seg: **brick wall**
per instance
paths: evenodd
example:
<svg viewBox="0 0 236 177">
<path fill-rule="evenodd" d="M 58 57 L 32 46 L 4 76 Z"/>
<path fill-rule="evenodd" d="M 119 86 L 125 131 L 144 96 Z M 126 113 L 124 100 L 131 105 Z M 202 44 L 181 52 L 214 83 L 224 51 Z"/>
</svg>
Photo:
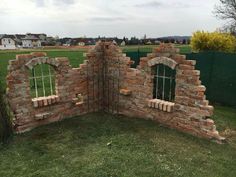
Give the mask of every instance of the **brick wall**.
<svg viewBox="0 0 236 177">
<path fill-rule="evenodd" d="M 13 124 L 15 132 L 22 132 L 30 130 L 41 125 L 61 120 L 68 117 L 71 117 L 87 113 L 93 111 L 88 106 L 88 102 L 93 107 L 95 102 L 88 94 L 91 89 L 91 77 L 90 71 L 92 66 L 91 61 L 98 61 L 99 57 L 99 50 L 93 49 L 87 57 L 91 62 L 86 61 L 80 65 L 80 68 L 72 68 L 69 64 L 69 60 L 66 58 L 48 58 L 45 53 L 33 53 L 25 55 L 17 55 L 15 60 L 11 60 L 9 63 L 7 79 L 7 95 L 10 106 L 14 114 Z M 30 69 L 34 66 L 42 63 L 49 64 L 55 69 L 56 81 L 56 95 L 47 97 L 42 97 L 34 99 L 31 98 L 30 89 Z M 77 94 L 81 94 L 84 100 L 77 100 Z"/>
<path fill-rule="evenodd" d="M 15 60 L 10 61 L 8 70 L 7 83 L 8 88 L 7 93 L 9 102 L 15 116 L 13 122 L 16 132 L 23 132 L 38 126 L 61 120 L 65 118 L 102 110 L 114 114 L 121 114 L 132 117 L 137 117 L 154 120 L 172 128 L 198 136 L 219 141 L 224 140 L 217 131 L 213 120 L 209 119 L 213 112 L 213 108 L 205 98 L 205 87 L 201 85 L 200 76 L 200 72 L 195 69 L 196 61 L 186 60 L 184 55 L 178 54 L 178 50 L 170 45 L 162 45 L 146 57 L 140 59 L 140 63 L 136 69 L 130 68 L 132 63 L 131 59 L 123 54 L 120 48 L 110 42 L 100 42 L 86 54 L 86 59 L 82 65 L 78 68 L 72 68 L 67 58 L 49 58 L 43 53 L 34 53 L 26 55 L 17 55 Z M 48 97 L 32 99 L 30 95 L 29 70 L 40 63 L 45 63 L 50 65 L 56 70 L 56 95 L 53 97 Z M 162 64 L 176 70 L 176 78 L 175 101 L 171 103 L 163 100 L 153 99 L 153 65 Z M 79 93 L 83 98 L 82 102 L 76 98 Z"/>
</svg>

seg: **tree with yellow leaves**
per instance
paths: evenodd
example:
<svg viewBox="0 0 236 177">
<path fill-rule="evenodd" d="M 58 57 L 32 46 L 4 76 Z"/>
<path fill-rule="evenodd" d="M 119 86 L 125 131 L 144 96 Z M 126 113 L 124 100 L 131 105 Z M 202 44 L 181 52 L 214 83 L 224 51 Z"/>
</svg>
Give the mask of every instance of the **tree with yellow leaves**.
<svg viewBox="0 0 236 177">
<path fill-rule="evenodd" d="M 231 52 L 235 52 L 236 48 L 236 38 L 232 35 L 228 33 L 212 32 L 213 33 L 201 31 L 198 31 L 192 34 L 194 35 L 192 36 L 190 45 L 191 45 L 193 51 L 197 52 L 202 51 L 212 51 Z"/>
</svg>

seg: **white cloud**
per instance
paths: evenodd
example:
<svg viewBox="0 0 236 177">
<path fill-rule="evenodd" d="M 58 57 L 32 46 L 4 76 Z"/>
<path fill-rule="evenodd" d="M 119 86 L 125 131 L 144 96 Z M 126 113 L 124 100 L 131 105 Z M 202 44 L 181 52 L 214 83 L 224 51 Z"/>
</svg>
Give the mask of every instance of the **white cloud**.
<svg viewBox="0 0 236 177">
<path fill-rule="evenodd" d="M 148 0 L 145 2 L 142 0 L 115 0 L 111 1 L 103 0 L 0 0 L 0 18 L 1 24 L 0 33 L 14 33 L 37 32 L 44 32 L 52 35 L 69 36 L 80 36 L 84 35 L 89 36 L 96 36 L 100 35 L 111 36 L 132 36 L 134 35 L 139 37 L 146 33 L 149 36 L 180 35 L 189 35 L 194 31 L 200 29 L 212 31 L 213 30 L 220 26 L 220 22 L 212 15 L 214 4 L 218 2 L 218 0 L 190 0 L 186 1 L 178 0 Z"/>
</svg>

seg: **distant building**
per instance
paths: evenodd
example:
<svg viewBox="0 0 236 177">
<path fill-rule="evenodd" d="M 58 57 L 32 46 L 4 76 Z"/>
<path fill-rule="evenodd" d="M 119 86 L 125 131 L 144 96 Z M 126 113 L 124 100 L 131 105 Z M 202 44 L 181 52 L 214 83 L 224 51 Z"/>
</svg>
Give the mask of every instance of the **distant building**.
<svg viewBox="0 0 236 177">
<path fill-rule="evenodd" d="M 27 35 L 20 34 L 16 34 L 15 37 L 16 44 L 18 48 L 22 48 L 22 38 L 25 38 L 26 36 Z"/>
<path fill-rule="evenodd" d="M 81 42 L 83 41 L 79 42 L 78 41 L 78 46 L 85 46 L 85 42 Z"/>
<path fill-rule="evenodd" d="M 42 33 L 38 34 L 28 33 L 25 35 L 29 36 L 33 36 L 39 39 L 40 39 L 42 45 L 42 43 L 47 43 L 47 38 L 48 38 L 46 34 Z"/>
<path fill-rule="evenodd" d="M 162 43 L 160 42 L 162 41 L 156 40 L 153 42 L 157 45 L 160 45 Z"/>
<path fill-rule="evenodd" d="M 39 38 L 32 35 L 26 35 L 26 37 L 24 38 L 22 38 L 22 47 L 25 48 L 40 48 L 41 46 L 41 40 Z"/>
<path fill-rule="evenodd" d="M 0 50 L 15 49 L 17 48 L 15 39 L 14 35 L 2 35 L 0 38 Z"/>
<path fill-rule="evenodd" d="M 150 39 L 147 43 L 146 41 L 146 45 L 152 45 L 152 43 Z"/>
<path fill-rule="evenodd" d="M 120 45 L 123 46 L 127 45 L 126 44 L 125 40 L 124 42 L 123 40 Z"/>
</svg>

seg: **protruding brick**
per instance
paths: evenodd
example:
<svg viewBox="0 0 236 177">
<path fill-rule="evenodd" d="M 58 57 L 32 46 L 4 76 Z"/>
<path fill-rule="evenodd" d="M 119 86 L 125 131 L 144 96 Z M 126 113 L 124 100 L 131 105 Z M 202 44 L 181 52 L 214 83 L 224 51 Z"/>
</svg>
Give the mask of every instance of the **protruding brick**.
<svg viewBox="0 0 236 177">
<path fill-rule="evenodd" d="M 43 52 L 34 52 L 30 54 L 34 57 L 43 57 L 47 56 L 47 53 Z"/>
<path fill-rule="evenodd" d="M 127 96 L 131 95 L 132 93 L 132 91 L 127 89 L 120 89 L 120 94 Z"/>
</svg>

